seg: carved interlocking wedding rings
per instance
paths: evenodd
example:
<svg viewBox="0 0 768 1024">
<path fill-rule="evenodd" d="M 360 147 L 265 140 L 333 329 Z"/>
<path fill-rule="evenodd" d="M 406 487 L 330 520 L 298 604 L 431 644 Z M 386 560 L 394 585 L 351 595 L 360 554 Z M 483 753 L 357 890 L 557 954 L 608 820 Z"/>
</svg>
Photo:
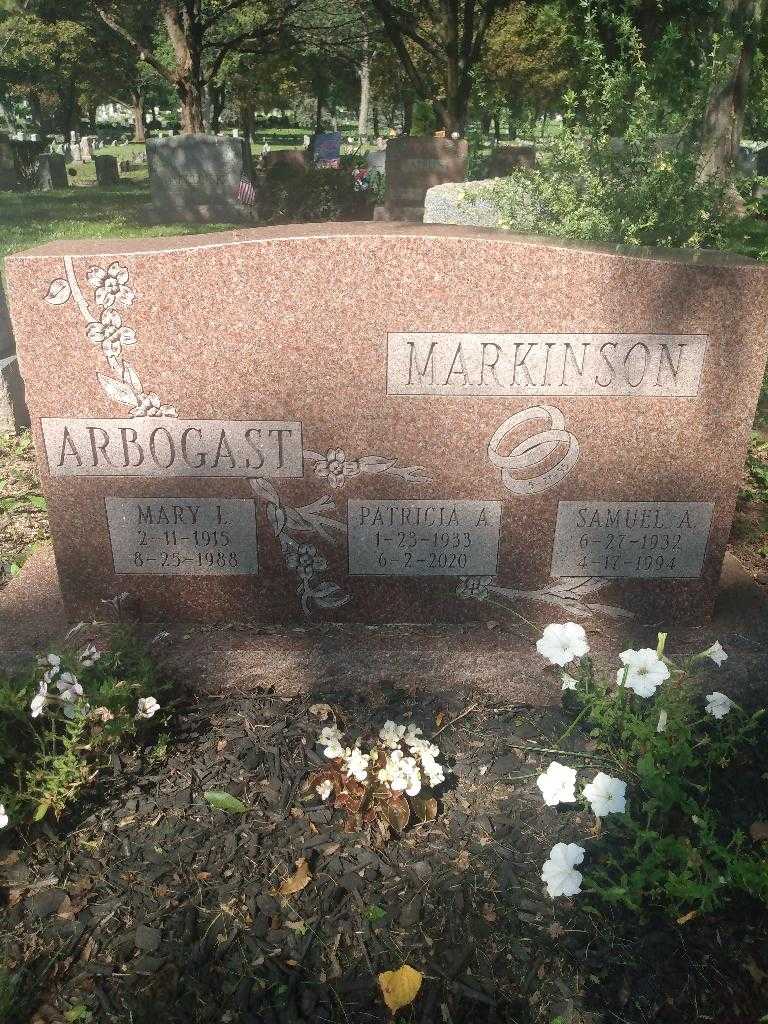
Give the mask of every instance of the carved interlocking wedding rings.
<svg viewBox="0 0 768 1024">
<path fill-rule="evenodd" d="M 539 405 L 522 411 L 505 420 L 493 435 L 488 444 L 488 456 L 491 463 L 501 469 L 502 484 L 510 491 L 517 494 L 534 494 L 544 492 L 559 483 L 572 470 L 579 458 L 580 446 L 575 436 L 566 429 L 565 418 L 559 410 L 547 405 Z M 499 448 L 503 441 L 520 426 L 536 420 L 544 420 L 548 427 L 524 439 L 506 455 L 500 454 Z M 562 458 L 555 466 L 536 476 L 523 478 L 519 475 L 546 462 L 557 450 L 563 448 Z"/>
</svg>

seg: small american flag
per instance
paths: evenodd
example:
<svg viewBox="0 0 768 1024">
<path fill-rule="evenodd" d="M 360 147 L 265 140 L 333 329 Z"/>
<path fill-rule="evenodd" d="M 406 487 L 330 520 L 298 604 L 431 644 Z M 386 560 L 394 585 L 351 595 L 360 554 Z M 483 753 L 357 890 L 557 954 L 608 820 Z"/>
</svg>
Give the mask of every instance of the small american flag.
<svg viewBox="0 0 768 1024">
<path fill-rule="evenodd" d="M 256 192 L 255 187 L 250 178 L 243 174 L 240 179 L 235 195 L 236 201 L 246 206 L 254 206 L 256 199 Z"/>
</svg>

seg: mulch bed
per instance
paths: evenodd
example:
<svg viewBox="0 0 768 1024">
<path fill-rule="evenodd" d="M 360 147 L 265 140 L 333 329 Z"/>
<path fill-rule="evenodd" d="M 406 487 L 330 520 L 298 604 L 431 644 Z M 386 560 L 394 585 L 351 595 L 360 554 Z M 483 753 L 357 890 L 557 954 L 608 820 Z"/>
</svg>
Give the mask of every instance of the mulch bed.
<svg viewBox="0 0 768 1024">
<path fill-rule="evenodd" d="M 552 843 L 582 839 L 592 822 L 542 805 L 534 778 L 553 756 L 536 748 L 554 747 L 570 721 L 562 711 L 477 703 L 467 714 L 423 694 L 392 688 L 365 697 L 344 693 L 290 699 L 262 692 L 202 698 L 176 713 L 173 737 L 140 751 L 115 757 L 97 792 L 56 829 L 40 826 L 17 851 L 0 850 L 7 888 L 0 914 L 0 958 L 11 970 L 22 971 L 29 1009 L 19 1021 L 62 1021 L 67 1010 L 84 1005 L 98 1022 L 231 1022 L 235 1024 L 382 1024 L 390 1019 L 377 990 L 376 973 L 409 964 L 426 975 L 420 995 L 397 1019 L 414 1024 L 549 1024 L 559 1015 L 566 1024 L 717 1021 L 726 1024 L 756 1022 L 768 1004 L 765 913 L 746 903 L 707 920 L 641 922 L 582 897 L 551 902 L 538 876 Z M 339 816 L 302 788 L 313 767 L 323 761 L 313 742 L 323 724 L 307 709 L 320 700 L 332 705 L 342 726 L 367 730 L 388 718 L 417 721 L 428 734 L 447 722 L 437 741 L 452 772 L 442 790 L 439 816 L 379 848 L 367 834 L 344 832 Z M 303 856 L 313 875 L 306 889 L 285 900 L 275 893 Z M 211 810 L 201 794 L 224 789 L 249 805 L 244 816 Z M 594 766 L 585 735 L 572 734 L 564 744 Z"/>
</svg>

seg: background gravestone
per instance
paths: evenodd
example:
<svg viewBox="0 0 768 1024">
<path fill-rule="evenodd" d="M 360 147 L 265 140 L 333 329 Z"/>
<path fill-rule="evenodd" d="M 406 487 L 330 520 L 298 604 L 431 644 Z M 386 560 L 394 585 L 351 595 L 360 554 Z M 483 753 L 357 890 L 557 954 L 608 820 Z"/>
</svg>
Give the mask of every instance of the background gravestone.
<svg viewBox="0 0 768 1024">
<path fill-rule="evenodd" d="M 39 157 L 37 171 L 37 180 L 39 188 L 43 190 L 51 190 L 68 188 L 69 184 L 64 155 L 55 153 L 43 154 Z"/>
<path fill-rule="evenodd" d="M 322 167 L 339 167 L 342 137 L 340 132 L 323 132 L 315 135 L 312 139 L 312 152 L 315 165 Z"/>
<path fill-rule="evenodd" d="M 9 295 L 63 592 L 71 616 L 84 620 L 105 600 L 126 591 L 145 618 L 291 620 L 348 622 L 475 621 L 498 617 L 497 604 L 532 621 L 604 615 L 660 624 L 704 620 L 714 601 L 766 359 L 768 266 L 724 254 L 640 249 L 641 254 L 467 228 L 346 223 L 279 227 L 196 237 L 54 243 L 6 258 Z"/>
<path fill-rule="evenodd" d="M 4 291 L 0 282 L 0 432 L 16 431 L 29 424 L 29 417 L 24 401 L 24 386 L 19 370 L 9 315 Z"/>
<path fill-rule="evenodd" d="M 500 146 L 494 149 L 489 158 L 487 168 L 487 177 L 497 177 L 504 176 L 515 170 L 522 169 L 534 169 L 536 164 L 535 146 L 521 145 L 519 146 Z"/>
<path fill-rule="evenodd" d="M 116 184 L 120 181 L 120 177 L 117 158 L 110 155 L 99 155 L 94 157 L 95 170 L 98 184 L 102 186 L 106 186 Z"/>
<path fill-rule="evenodd" d="M 308 166 L 307 156 L 303 150 L 275 150 L 270 151 L 263 155 L 261 159 L 264 172 L 268 173 L 276 167 L 289 167 L 298 170 L 306 170 Z"/>
<path fill-rule="evenodd" d="M 385 167 L 386 187 L 384 206 L 375 208 L 374 220 L 397 220 L 421 222 L 423 218 L 425 197 L 428 188 L 446 182 L 460 182 L 465 180 L 468 152 L 467 141 L 427 137 L 400 136 L 387 142 Z"/>
<path fill-rule="evenodd" d="M 8 190 L 16 188 L 17 183 L 17 175 L 15 165 L 13 149 L 8 135 L 0 133 L 0 190 Z"/>
<path fill-rule="evenodd" d="M 210 135 L 184 135 L 148 141 L 146 145 L 153 213 L 157 218 L 191 222 L 210 221 L 253 221 L 256 212 L 236 200 L 242 177 L 252 178 L 252 167 L 250 149 L 243 139 Z"/>
</svg>

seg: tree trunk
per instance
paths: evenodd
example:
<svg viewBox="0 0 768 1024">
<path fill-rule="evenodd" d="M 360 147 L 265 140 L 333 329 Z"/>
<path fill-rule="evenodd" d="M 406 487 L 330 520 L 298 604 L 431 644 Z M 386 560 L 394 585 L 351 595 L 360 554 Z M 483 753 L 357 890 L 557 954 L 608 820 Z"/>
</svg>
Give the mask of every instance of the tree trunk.
<svg viewBox="0 0 768 1024">
<path fill-rule="evenodd" d="M 375 103 L 372 107 L 371 117 L 372 115 L 372 127 L 374 138 L 378 138 L 380 134 L 380 128 L 379 111 L 378 107 Z"/>
<path fill-rule="evenodd" d="M 96 118 L 98 106 L 93 104 L 87 108 L 86 114 L 91 134 L 96 134 L 97 129 Z"/>
<path fill-rule="evenodd" d="M 494 110 L 492 117 L 493 122 L 494 136 L 497 143 L 500 141 L 501 135 L 501 124 L 500 115 L 498 110 Z"/>
<path fill-rule="evenodd" d="M 762 0 L 721 0 L 722 24 L 715 50 L 713 77 L 703 120 L 698 175 L 700 182 L 716 179 L 726 182 L 731 178 L 736 161 L 742 133 L 750 72 L 759 32 L 762 12 Z"/>
<path fill-rule="evenodd" d="M 210 84 L 209 90 L 211 101 L 211 112 L 210 129 L 213 134 L 217 134 L 220 126 L 220 120 L 225 104 L 225 96 L 226 90 L 224 84 L 218 85 Z"/>
<path fill-rule="evenodd" d="M 403 134 L 407 135 L 411 135 L 413 117 L 414 99 L 413 95 L 407 93 L 403 98 Z"/>
<path fill-rule="evenodd" d="M 320 133 L 322 130 L 322 119 L 324 104 L 324 91 L 319 88 L 316 98 L 315 123 L 315 133 Z"/>
<path fill-rule="evenodd" d="M 370 67 L 367 54 L 358 69 L 358 73 L 360 81 L 360 95 L 358 125 L 358 136 L 362 139 L 367 138 L 368 134 L 368 118 L 370 98 Z"/>
<path fill-rule="evenodd" d="M 248 103 L 241 103 L 239 107 L 239 124 L 242 135 L 248 146 L 250 146 L 253 132 L 253 109 Z"/>
<path fill-rule="evenodd" d="M 204 77 L 202 73 L 202 41 L 200 37 L 201 26 L 198 20 L 189 18 L 184 20 L 176 0 L 159 0 L 163 18 L 176 60 L 176 89 L 181 106 L 182 131 L 187 134 L 204 133 L 203 102 Z"/>
<path fill-rule="evenodd" d="M 143 96 L 137 91 L 132 93 L 131 98 L 131 106 L 134 123 L 134 133 L 133 142 L 143 144 L 146 142 L 146 138 L 144 116 L 144 107 Z"/>
</svg>

